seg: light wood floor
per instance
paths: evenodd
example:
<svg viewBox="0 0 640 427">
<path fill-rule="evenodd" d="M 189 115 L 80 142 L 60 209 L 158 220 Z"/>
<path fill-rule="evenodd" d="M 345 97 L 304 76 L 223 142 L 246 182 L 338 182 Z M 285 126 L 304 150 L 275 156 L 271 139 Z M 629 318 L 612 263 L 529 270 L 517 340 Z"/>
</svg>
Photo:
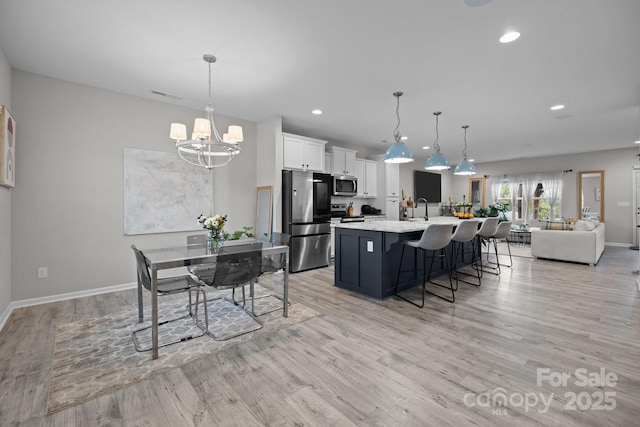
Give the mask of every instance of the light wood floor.
<svg viewBox="0 0 640 427">
<path fill-rule="evenodd" d="M 480 288 L 462 285 L 454 305 L 430 296 L 423 310 L 393 298 L 381 302 L 333 288 L 332 267 L 291 275 L 291 299 L 310 306 L 323 315 L 258 339 L 252 340 L 138 384 L 49 416 L 44 417 L 54 336 L 56 325 L 124 309 L 135 310 L 135 291 L 126 291 L 15 310 L 0 335 L 0 426 L 68 426 L 315 425 L 377 425 L 381 426 L 468 425 L 507 426 L 522 425 L 631 426 L 640 423 L 640 297 L 632 270 L 636 270 L 638 253 L 624 248 L 608 247 L 597 267 L 516 257 L 513 269 L 505 269 L 501 277 L 487 276 Z M 617 375 L 616 385 L 578 387 L 575 371 L 581 367 L 590 373 L 604 369 Z M 537 370 L 547 368 L 552 373 L 571 373 L 567 386 L 537 385 Z M 614 392 L 614 410 L 589 410 L 603 392 Z M 502 394 L 511 400 L 507 407 L 482 406 L 484 393 Z M 545 413 L 543 403 L 533 401 L 554 394 L 550 408 Z M 533 404 L 528 410 L 520 403 L 526 398 Z M 584 410 L 569 410 L 580 403 Z M 579 402 L 572 402 L 574 392 Z"/>
</svg>

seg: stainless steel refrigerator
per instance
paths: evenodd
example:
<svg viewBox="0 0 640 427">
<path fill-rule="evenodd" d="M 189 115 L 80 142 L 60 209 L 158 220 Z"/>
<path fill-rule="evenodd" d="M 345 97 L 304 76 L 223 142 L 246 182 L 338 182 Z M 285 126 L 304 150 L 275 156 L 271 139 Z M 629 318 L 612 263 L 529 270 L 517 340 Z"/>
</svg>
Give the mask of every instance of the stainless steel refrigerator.
<svg viewBox="0 0 640 427">
<path fill-rule="evenodd" d="M 331 175 L 327 174 L 302 171 L 282 171 L 282 178 L 283 191 L 282 196 L 282 230 L 291 235 L 290 248 L 290 272 L 295 272 L 328 266 L 330 261 L 330 240 L 331 198 L 332 186 Z"/>
</svg>

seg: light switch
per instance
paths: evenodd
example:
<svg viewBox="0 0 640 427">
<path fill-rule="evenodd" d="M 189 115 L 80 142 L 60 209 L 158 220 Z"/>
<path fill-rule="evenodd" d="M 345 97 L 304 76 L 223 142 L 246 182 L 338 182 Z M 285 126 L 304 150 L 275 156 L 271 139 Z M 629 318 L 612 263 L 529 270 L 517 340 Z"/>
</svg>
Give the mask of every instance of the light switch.
<svg viewBox="0 0 640 427">
<path fill-rule="evenodd" d="M 374 250 L 373 241 L 367 241 L 367 252 L 373 252 Z"/>
</svg>

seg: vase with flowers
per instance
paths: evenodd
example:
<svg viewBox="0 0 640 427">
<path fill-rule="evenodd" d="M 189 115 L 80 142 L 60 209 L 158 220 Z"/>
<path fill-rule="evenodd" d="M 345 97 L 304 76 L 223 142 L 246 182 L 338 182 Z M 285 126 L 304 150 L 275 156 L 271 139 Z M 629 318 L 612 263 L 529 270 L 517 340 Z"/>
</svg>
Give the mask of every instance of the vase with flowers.
<svg viewBox="0 0 640 427">
<path fill-rule="evenodd" d="M 207 244 L 209 248 L 214 249 L 220 248 L 224 242 L 224 234 L 223 229 L 227 219 L 227 215 L 221 215 L 219 214 L 206 216 L 203 214 L 197 218 L 198 223 L 202 225 L 204 229 L 208 229 L 208 237 Z"/>
</svg>

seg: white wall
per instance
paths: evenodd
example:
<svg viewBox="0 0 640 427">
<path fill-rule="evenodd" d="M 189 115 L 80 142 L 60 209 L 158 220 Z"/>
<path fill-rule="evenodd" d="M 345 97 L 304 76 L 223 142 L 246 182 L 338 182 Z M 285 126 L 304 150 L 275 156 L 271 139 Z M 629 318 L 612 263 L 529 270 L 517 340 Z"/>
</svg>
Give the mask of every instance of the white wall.
<svg viewBox="0 0 640 427">
<path fill-rule="evenodd" d="M 174 145 L 168 137 L 170 123 L 176 121 L 186 123 L 190 128 L 195 117 L 202 116 L 204 112 L 116 93 L 14 70 L 12 84 L 13 102 L 12 112 L 19 126 L 16 159 L 17 185 L 13 192 L 12 221 L 13 237 L 11 272 L 12 300 L 33 298 L 135 282 L 135 264 L 130 246 L 133 242 L 140 248 L 183 244 L 188 233 L 168 233 L 139 236 L 123 236 L 123 151 L 124 147 L 174 152 Z M 227 230 L 232 231 L 255 223 L 256 159 L 256 123 L 217 116 L 216 124 L 222 131 L 230 124 L 240 124 L 244 131 L 243 152 L 227 167 L 214 169 L 214 211 L 230 215 Z M 46 266 L 49 270 L 49 279 L 37 279 L 37 268 Z M 5 232 L 1 231 L 0 238 L 6 240 Z M 3 300 L 8 292 L 0 290 Z M 0 213 L 4 225 L 6 213 Z M 5 197 L 4 190 L 0 190 L 0 197 Z M 0 211 L 5 212 L 4 201 Z"/>
<path fill-rule="evenodd" d="M 0 321 L 12 298 L 11 275 L 11 242 L 12 238 L 11 225 L 12 195 L 13 190 L 0 186 Z M 21 117 L 17 116 L 12 108 L 11 97 L 11 85 L 12 73 L 11 68 L 1 50 L 0 52 L 0 105 L 4 105 L 8 107 L 17 122 L 16 133 L 16 147 L 21 143 Z M 20 185 L 20 180 L 22 176 L 19 166 L 15 168 L 17 175 L 15 184 Z"/>
<path fill-rule="evenodd" d="M 478 172 L 476 176 L 561 170 L 574 170 L 565 174 L 563 182 L 562 207 L 562 216 L 566 217 L 577 218 L 579 214 L 577 187 L 578 171 L 604 170 L 604 219 L 607 225 L 605 238 L 608 243 L 627 244 L 631 245 L 633 240 L 633 209 L 632 169 L 634 165 L 638 165 L 637 146 L 624 149 L 548 157 L 531 158 L 498 162 L 475 164 Z M 456 198 L 468 193 L 468 177 L 461 177 L 453 176 L 453 192 Z M 486 204 L 491 203 L 490 194 L 487 187 L 486 198 Z"/>
<path fill-rule="evenodd" d="M 413 162 L 400 164 L 400 189 L 405 191 L 407 199 L 411 196 L 412 200 L 416 200 L 414 193 L 414 170 L 424 171 L 424 166 L 426 159 L 415 158 Z M 441 190 L 442 202 L 448 202 L 449 196 L 453 194 L 452 187 L 452 174 L 448 171 L 428 171 L 432 173 L 439 173 L 441 176 Z M 429 202 L 429 217 L 437 216 L 441 213 L 439 207 L 441 203 Z M 414 209 L 413 213 L 415 217 L 425 217 L 425 211 L 423 205 L 419 205 Z M 412 214 L 411 209 L 408 210 L 409 217 Z M 456 194 L 456 201 L 458 201 Z"/>
<path fill-rule="evenodd" d="M 283 163 L 282 140 L 282 116 L 275 115 L 257 123 L 257 154 L 256 159 L 257 181 L 257 186 L 273 186 L 273 194 L 272 231 L 281 231 L 281 193 L 282 181 L 281 172 Z"/>
</svg>

